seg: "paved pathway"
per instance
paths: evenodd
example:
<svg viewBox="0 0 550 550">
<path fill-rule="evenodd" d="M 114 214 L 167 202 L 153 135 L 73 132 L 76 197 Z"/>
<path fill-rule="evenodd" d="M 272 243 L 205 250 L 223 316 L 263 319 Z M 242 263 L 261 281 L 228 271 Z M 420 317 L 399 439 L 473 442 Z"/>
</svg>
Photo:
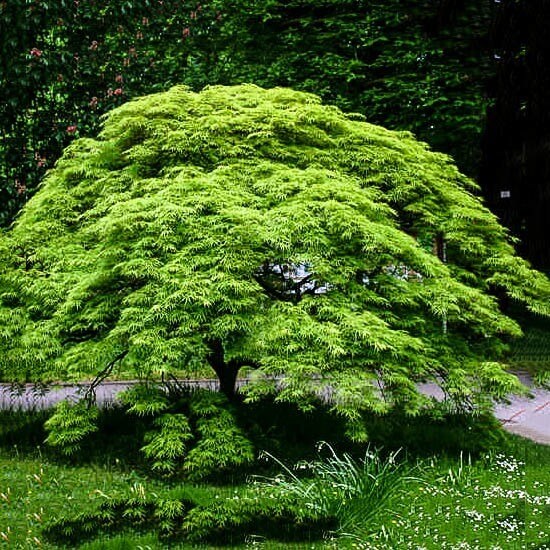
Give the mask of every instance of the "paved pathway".
<svg viewBox="0 0 550 550">
<path fill-rule="evenodd" d="M 502 421 L 505 428 L 511 432 L 531 439 L 540 443 L 544 443 L 550 446 L 550 391 L 541 389 L 533 389 L 533 398 L 522 398 L 518 397 L 514 398 L 510 405 L 497 405 L 495 412 L 496 416 Z"/>
<path fill-rule="evenodd" d="M 531 388 L 532 397 L 512 397 L 510 404 L 496 404 L 495 409 L 495 415 L 507 430 L 538 442 L 550 445 L 550 390 L 538 388 Z M 65 384 L 47 388 L 43 388 L 31 385 L 15 386 L 0 383 L 0 409 L 12 408 L 33 409 L 44 409 L 52 406 L 59 401 L 66 398 L 76 399 L 86 391 L 87 386 L 81 386 Z M 96 389 L 96 396 L 98 404 L 105 405 L 115 402 L 117 393 L 136 383 L 135 381 L 121 381 L 119 382 L 105 382 Z M 442 392 L 436 384 L 424 384 L 419 387 L 423 393 L 434 396 L 439 399 L 443 397 Z M 217 382 L 213 380 L 190 380 L 185 382 L 189 386 L 217 389 Z M 519 375 L 523 382 L 528 386 L 532 386 L 530 379 L 525 375 Z"/>
</svg>

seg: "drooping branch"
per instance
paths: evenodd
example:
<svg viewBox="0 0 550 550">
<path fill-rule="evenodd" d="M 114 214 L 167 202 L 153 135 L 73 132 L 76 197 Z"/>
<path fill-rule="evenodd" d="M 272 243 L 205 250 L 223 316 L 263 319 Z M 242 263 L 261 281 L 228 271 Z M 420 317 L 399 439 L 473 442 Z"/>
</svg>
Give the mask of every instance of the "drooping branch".
<svg viewBox="0 0 550 550">
<path fill-rule="evenodd" d="M 117 362 L 122 361 L 127 354 L 128 354 L 128 350 L 124 350 L 124 351 L 120 353 L 111 361 L 107 365 L 95 378 L 91 383 L 89 387 L 84 395 L 84 400 L 88 401 L 88 407 L 92 406 L 95 402 L 96 398 L 96 393 L 95 391 L 97 387 L 105 378 L 111 374 L 113 369 Z"/>
</svg>

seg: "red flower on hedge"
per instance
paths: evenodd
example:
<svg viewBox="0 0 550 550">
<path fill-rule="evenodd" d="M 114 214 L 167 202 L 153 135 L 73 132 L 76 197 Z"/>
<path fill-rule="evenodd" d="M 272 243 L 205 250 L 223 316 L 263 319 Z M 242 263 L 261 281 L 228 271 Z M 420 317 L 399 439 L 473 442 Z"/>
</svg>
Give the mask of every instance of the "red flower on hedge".
<svg viewBox="0 0 550 550">
<path fill-rule="evenodd" d="M 73 134 L 77 131 L 77 126 L 75 125 L 68 125 L 66 129 L 67 133 L 72 135 Z"/>
<path fill-rule="evenodd" d="M 123 94 L 123 92 L 122 88 L 118 88 L 113 91 L 113 93 L 114 95 L 119 96 Z"/>
<path fill-rule="evenodd" d="M 20 195 L 26 192 L 27 188 L 24 182 L 22 182 L 18 179 L 15 179 L 15 185 L 17 194 Z"/>
<path fill-rule="evenodd" d="M 39 49 L 35 47 L 30 50 L 30 55 L 37 58 L 41 57 L 43 52 Z"/>
</svg>

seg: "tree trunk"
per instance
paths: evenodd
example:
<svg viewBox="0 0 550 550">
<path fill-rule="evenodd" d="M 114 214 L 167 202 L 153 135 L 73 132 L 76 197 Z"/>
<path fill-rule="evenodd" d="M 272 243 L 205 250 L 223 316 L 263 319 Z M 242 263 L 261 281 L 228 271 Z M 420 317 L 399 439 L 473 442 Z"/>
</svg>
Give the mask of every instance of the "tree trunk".
<svg viewBox="0 0 550 550">
<path fill-rule="evenodd" d="M 226 395 L 228 399 L 232 401 L 236 398 L 236 384 L 237 376 L 239 368 L 232 364 L 232 362 L 228 362 L 225 366 L 224 370 L 218 374 L 218 376 L 220 383 L 220 391 Z"/>
<path fill-rule="evenodd" d="M 220 339 L 212 339 L 207 342 L 210 352 L 207 358 L 208 362 L 215 372 L 218 378 L 220 386 L 220 391 L 229 398 L 232 402 L 236 396 L 236 381 L 238 372 L 240 366 L 233 361 L 225 362 L 223 345 Z"/>
<path fill-rule="evenodd" d="M 437 233 L 434 239 L 433 246 L 433 252 L 443 263 L 447 263 L 447 251 L 446 244 L 444 239 L 444 235 L 441 233 Z"/>
</svg>

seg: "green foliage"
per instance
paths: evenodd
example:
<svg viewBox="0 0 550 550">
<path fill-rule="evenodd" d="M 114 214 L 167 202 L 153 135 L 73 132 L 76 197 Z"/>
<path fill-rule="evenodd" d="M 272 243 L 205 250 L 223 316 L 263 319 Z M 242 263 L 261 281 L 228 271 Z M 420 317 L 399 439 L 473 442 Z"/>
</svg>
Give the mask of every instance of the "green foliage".
<svg viewBox="0 0 550 550">
<path fill-rule="evenodd" d="M 158 386 L 149 383 L 136 385 L 122 394 L 126 415 L 137 415 L 144 426 L 132 435 L 117 433 L 115 438 L 143 438 L 142 451 L 148 465 L 158 473 L 172 476 L 185 474 L 187 478 L 196 480 L 215 476 L 219 477 L 226 473 L 251 464 L 255 458 L 254 446 L 240 425 L 236 409 L 223 395 L 204 390 L 176 394 L 171 397 Z M 97 425 L 121 421 L 113 411 L 100 411 L 84 400 L 74 404 L 62 401 L 45 423 L 47 434 L 46 443 L 66 455 L 72 455 L 81 450 L 84 442 L 90 447 L 95 446 L 91 437 L 98 429 Z M 102 434 L 97 434 L 96 440 L 99 445 Z M 113 427 L 103 426 L 104 431 Z"/>
<path fill-rule="evenodd" d="M 121 393 L 120 392 L 119 397 L 122 403 L 128 407 L 128 412 L 139 416 L 154 416 L 165 411 L 168 407 L 168 399 L 164 392 L 155 384 L 143 384 L 139 383 Z"/>
<path fill-rule="evenodd" d="M 368 449 L 362 459 L 357 462 L 351 455 L 345 453 L 339 456 L 329 444 L 321 444 L 319 450 L 324 447 L 328 449 L 329 455 L 313 462 L 300 465 L 307 470 L 307 477 L 300 477 L 272 455 L 266 456 L 274 460 L 283 468 L 283 472 L 276 477 L 264 481 L 263 485 L 276 488 L 285 497 L 293 497 L 299 504 L 299 508 L 306 516 L 311 515 L 323 518 L 336 518 L 338 524 L 337 532 L 340 536 L 366 540 L 373 529 L 373 522 L 377 516 L 389 509 L 391 500 L 397 498 L 405 491 L 406 485 L 420 479 L 411 476 L 410 468 L 396 461 L 397 452 L 384 459 L 375 451 Z"/>
<path fill-rule="evenodd" d="M 500 422 L 491 413 L 475 414 L 450 408 L 445 403 L 435 404 L 429 409 L 414 417 L 402 411 L 397 410 L 385 415 L 368 415 L 364 420 L 370 443 L 388 450 L 406 449 L 410 456 L 419 456 L 424 457 L 439 454 L 458 456 L 462 453 L 477 457 L 496 448 L 506 449 L 507 436 Z"/>
<path fill-rule="evenodd" d="M 549 386 L 550 382 L 550 323 L 548 319 L 531 315 L 527 316 L 520 314 L 519 319 L 524 329 L 524 335 L 513 343 L 510 350 L 508 361 L 513 368 L 527 370 L 531 375 L 537 384 Z"/>
<path fill-rule="evenodd" d="M 186 498 L 159 498 L 157 494 L 147 492 L 142 484 L 134 484 L 126 494 L 115 497 L 109 497 L 95 510 L 65 517 L 60 517 L 44 526 L 43 533 L 45 537 L 54 542 L 65 544 L 75 544 L 94 537 L 99 533 L 108 533 L 120 531 L 130 528 L 156 531 L 160 537 L 173 537 L 177 532 L 180 523 L 194 503 Z"/>
<path fill-rule="evenodd" d="M 149 383 L 144 384 L 137 384 L 121 394 L 121 400 L 127 408 L 127 413 L 142 416 L 149 416 L 154 419 L 150 428 L 144 435 L 144 445 L 141 449 L 145 456 L 151 463 L 152 469 L 165 474 L 173 474 L 176 470 L 179 462 L 187 454 L 189 441 L 194 438 L 186 414 L 166 412 L 172 408 L 168 395 L 157 385 Z"/>
<path fill-rule="evenodd" d="M 46 442 L 53 447 L 59 449 L 60 452 L 66 455 L 72 455 L 79 451 L 84 440 L 98 429 L 96 422 L 99 414 L 97 407 L 91 406 L 87 401 L 83 400 L 74 404 L 66 400 L 61 402 L 56 406 L 55 411 L 45 423 L 48 434 Z"/>
<path fill-rule="evenodd" d="M 489 31 L 493 14 L 490 5 L 473 1 L 436 3 L 423 0 L 326 0 L 322 2 L 311 0 L 275 1 L 247 10 L 247 2 L 237 2 L 235 13 L 225 19 L 225 27 L 231 26 L 236 36 L 240 38 L 229 61 L 239 82 L 250 82 L 263 86 L 288 86 L 320 95 L 325 100 L 345 110 L 365 114 L 369 121 L 394 129 L 411 131 L 435 149 L 453 155 L 461 169 L 470 174 L 476 174 L 480 155 L 480 140 L 487 103 L 487 87 L 496 70 L 491 58 Z"/>
<path fill-rule="evenodd" d="M 182 87 L 127 103 L 109 114 L 100 138 L 75 140 L 13 227 L 0 241 L 2 264 L 0 279 L 0 371 L 3 379 L 98 376 L 117 360 L 141 377 L 199 370 L 210 364 L 231 399 L 236 372 L 246 367 L 253 381 L 243 390 L 250 401 L 275 393 L 279 400 L 307 405 L 316 394 L 330 394 L 334 409 L 350 420 L 358 419 L 361 409 L 382 413 L 395 404 L 414 414 L 425 402 L 414 382 L 433 378 L 456 400 L 477 401 L 488 391 L 498 397 L 520 386 L 496 361 L 506 339 L 521 333 L 516 323 L 500 311 L 490 289 L 495 288 L 540 314 L 549 314 L 550 282 L 515 255 L 504 230 L 473 194 L 476 185 L 459 173 L 447 156 L 433 153 L 407 133 L 393 133 L 321 104 L 316 96 L 283 89 L 266 90 L 251 85 L 207 88 L 198 95 Z M 443 234 L 447 248 L 447 264 L 426 247 Z"/>
<path fill-rule="evenodd" d="M 245 488 L 236 491 L 230 496 L 211 498 L 209 503 L 199 504 L 191 498 L 192 494 L 183 487 L 158 494 L 147 490 L 142 484 L 134 484 L 129 490 L 115 496 L 105 495 L 105 501 L 93 510 L 78 514 L 70 513 L 52 520 L 44 526 L 43 534 L 49 541 L 66 545 L 75 544 L 102 535 L 133 530 L 141 532 L 155 532 L 165 543 L 174 544 L 178 539 L 193 542 L 215 542 L 225 544 L 243 542 L 250 533 L 281 540 L 308 540 L 322 537 L 322 533 L 335 526 L 332 519 L 318 518 L 300 509 L 296 499 L 286 498 L 280 491 L 264 490 L 264 495 L 255 489 Z"/>
<path fill-rule="evenodd" d="M 185 517 L 182 528 L 187 539 L 191 541 L 202 541 L 226 544 L 230 541 L 234 543 L 242 542 L 252 535 L 263 538 L 289 541 L 294 540 L 308 540 L 320 538 L 336 525 L 333 517 L 320 517 L 306 509 L 300 508 L 301 502 L 279 491 L 264 488 L 262 492 L 252 489 L 222 499 L 218 499 L 208 505 L 196 506 Z"/>
<path fill-rule="evenodd" d="M 4 138 L 0 147 L 0 224 L 7 226 L 19 208 L 33 194 L 45 172 L 55 164 L 65 146 L 78 137 L 96 135 L 102 115 L 129 99 L 184 83 L 197 90 L 208 84 L 235 84 L 250 82 L 266 87 L 287 86 L 319 94 L 325 100 L 344 109 L 365 113 L 369 120 L 392 128 L 411 130 L 437 149 L 456 156 L 460 167 L 471 174 L 476 173 L 480 135 L 486 103 L 485 84 L 495 75 L 495 66 L 490 64 L 488 35 L 492 16 L 490 5 L 471 0 L 459 3 L 435 3 L 426 1 L 306 0 L 293 1 L 219 0 L 199 5 L 194 1 L 167 0 L 134 2 L 105 0 L 94 2 L 12 0 L 0 4 L 0 55 L 8 61 L 0 67 L 0 126 Z"/>
<path fill-rule="evenodd" d="M 192 419 L 194 416 L 198 441 L 196 445 L 188 454 L 182 467 L 193 480 L 248 465 L 254 461 L 255 454 L 253 445 L 236 421 L 235 409 L 229 405 L 225 397 L 208 392 L 199 392 L 194 394 L 190 404 Z"/>
<path fill-rule="evenodd" d="M 153 469 L 166 474 L 184 473 L 189 479 L 199 479 L 223 473 L 251 463 L 255 457 L 254 448 L 251 442 L 238 424 L 235 409 L 223 395 L 204 390 L 199 390 L 178 396 L 167 406 L 166 395 L 162 402 L 173 412 L 165 412 L 155 417 L 151 428 L 145 435 L 145 445 L 141 448 L 147 459 L 152 462 Z M 152 404 L 163 393 L 158 389 L 149 388 L 148 393 L 153 397 Z M 137 387 L 130 391 L 143 397 L 143 393 Z M 130 407 L 129 412 L 136 412 L 135 404 Z M 145 408 L 143 399 L 140 404 Z"/>
<path fill-rule="evenodd" d="M 186 454 L 187 448 L 187 441 L 193 438 L 187 417 L 182 414 L 164 414 L 156 419 L 154 423 L 156 430 L 148 433 L 145 440 L 147 444 L 141 449 L 147 458 L 153 460 L 152 468 L 166 473 L 172 473 L 176 469 L 178 460 L 183 458 Z"/>
<path fill-rule="evenodd" d="M 129 98 L 160 90 L 183 81 L 199 88 L 214 80 L 217 62 L 213 57 L 221 24 L 220 7 L 214 5 L 197 7 L 196 2 L 165 0 L 161 2 L 147 0 L 138 3 L 105 1 L 76 3 L 71 0 L 47 1 L 12 0 L 0 4 L 0 54 L 7 62 L 0 66 L 0 95 L 5 99 L 0 107 L 0 126 L 3 138 L 0 148 L 0 194 L 2 206 L 0 210 L 0 225 L 7 226 L 21 206 L 36 189 L 47 168 L 53 167 L 64 147 L 77 137 L 95 134 L 100 124 L 101 116 Z"/>
<path fill-rule="evenodd" d="M 293 497 L 280 495 L 277 487 L 234 484 L 234 476 L 225 478 L 225 484 L 202 484 L 198 486 L 145 477 L 143 470 L 136 470 L 125 460 L 133 455 L 131 450 L 115 459 L 109 446 L 94 442 L 95 458 L 90 465 L 88 454 L 70 462 L 53 460 L 44 449 L 31 444 L 27 429 L 39 420 L 36 412 L 2 412 L 0 427 L 9 437 L 0 441 L 0 510 L 2 539 L 9 547 L 77 547 L 88 538 L 94 538 L 85 548 L 136 548 L 140 546 L 180 548 L 225 546 L 242 548 L 258 541 L 270 548 L 343 548 L 362 544 L 385 548 L 416 548 L 433 539 L 434 544 L 459 546 L 544 547 L 550 536 L 547 505 L 550 483 L 550 447 L 533 443 L 519 437 L 507 437 L 506 447 L 498 447 L 486 456 L 469 459 L 467 451 L 455 457 L 434 456 L 423 462 L 423 483 L 413 485 L 393 500 L 387 515 L 381 513 L 371 524 L 374 530 L 366 541 L 325 538 L 326 533 L 335 531 L 339 525 L 333 517 L 330 522 L 304 517 L 307 510 Z M 101 507 L 112 509 L 116 518 L 110 527 L 103 516 L 86 532 L 65 540 L 54 527 L 50 534 L 57 544 L 42 536 L 42 530 L 60 520 L 60 527 L 82 513 L 94 516 Z M 165 522 L 173 518 L 173 527 L 161 528 L 161 522 L 150 513 L 158 508 Z M 412 467 L 416 462 L 404 448 L 400 455 Z M 352 455 L 360 467 L 362 454 L 360 450 Z M 293 464 L 309 455 L 306 454 L 284 462 Z M 142 521 L 134 510 L 145 510 Z M 112 410 L 99 413 L 112 419 Z M 446 433 L 442 430 L 433 434 L 434 439 Z M 10 430 L 10 421 L 22 429 Z M 266 473 L 263 465 L 253 473 Z M 148 418 L 134 417 L 135 422 L 143 422 Z M 39 426 L 33 440 L 42 434 Z M 420 422 L 415 434 L 422 435 Z M 82 526 L 74 523 L 75 534 Z M 309 473 L 298 468 L 293 473 Z M 267 474 L 274 477 L 276 471 L 271 470 Z M 184 522 L 190 525 L 183 531 Z"/>
</svg>

